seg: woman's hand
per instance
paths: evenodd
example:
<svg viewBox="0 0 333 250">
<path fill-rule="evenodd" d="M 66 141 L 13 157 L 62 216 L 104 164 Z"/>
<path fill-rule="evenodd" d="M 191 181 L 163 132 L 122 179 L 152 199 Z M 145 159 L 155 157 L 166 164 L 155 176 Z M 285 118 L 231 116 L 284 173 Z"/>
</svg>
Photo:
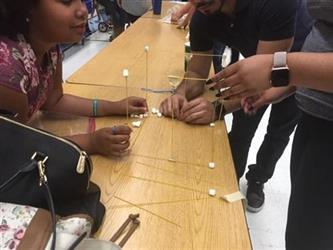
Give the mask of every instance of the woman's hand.
<svg viewBox="0 0 333 250">
<path fill-rule="evenodd" d="M 210 79 L 215 83 L 212 84 L 215 89 L 228 88 L 221 93 L 221 99 L 237 99 L 250 96 L 254 96 L 271 87 L 270 81 L 272 65 L 273 61 L 273 55 L 267 55 L 256 55 L 242 60 L 236 63 L 229 66 L 222 71 Z"/>
<path fill-rule="evenodd" d="M 246 113 L 250 115 L 254 115 L 257 111 L 257 110 L 266 105 L 277 103 L 295 92 L 296 88 L 297 87 L 291 86 L 287 86 L 289 87 L 285 87 L 271 88 L 266 90 L 259 94 L 252 96 L 244 98 L 241 100 L 241 104 L 244 111 Z"/>
<path fill-rule="evenodd" d="M 132 131 L 130 127 L 126 126 L 116 126 L 111 128 L 104 128 L 100 129 L 93 133 L 88 136 L 90 136 L 89 145 L 89 152 L 93 154 L 100 154 L 106 156 L 116 156 L 120 157 L 126 153 L 130 144 L 130 135 Z"/>
<path fill-rule="evenodd" d="M 132 96 L 119 101 L 113 103 L 114 107 L 111 109 L 113 110 L 112 114 L 115 115 L 122 115 L 126 114 L 127 110 L 127 104 L 128 106 L 128 110 L 129 114 L 133 113 L 138 114 L 144 113 L 148 111 L 148 106 L 145 99 L 140 97 L 134 97 Z"/>
</svg>

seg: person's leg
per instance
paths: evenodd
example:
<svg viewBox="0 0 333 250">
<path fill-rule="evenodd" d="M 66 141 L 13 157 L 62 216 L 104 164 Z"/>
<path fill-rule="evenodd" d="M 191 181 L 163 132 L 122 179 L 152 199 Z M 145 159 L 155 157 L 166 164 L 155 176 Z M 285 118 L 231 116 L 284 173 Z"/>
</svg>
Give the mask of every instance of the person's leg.
<svg viewBox="0 0 333 250">
<path fill-rule="evenodd" d="M 116 0 L 102 0 L 103 1 L 108 1 L 110 6 L 111 6 L 109 10 L 108 10 L 110 14 L 112 20 L 113 28 L 113 33 L 112 37 L 115 38 L 119 35 L 124 31 L 124 27 L 126 22 L 126 18 L 123 9 L 120 8 L 116 2 Z M 97 0 L 100 1 L 102 1 L 101 0 Z"/>
<path fill-rule="evenodd" d="M 139 18 L 141 17 L 139 16 L 135 16 L 127 12 L 126 11 L 127 17 L 127 19 L 131 22 L 129 23 L 133 23 Z"/>
<path fill-rule="evenodd" d="M 333 249 L 333 239 L 332 235 L 333 217 L 333 197 L 332 193 L 333 165 L 333 149 L 332 145 L 333 139 L 333 122 L 312 117 L 308 115 L 304 115 L 301 119 L 296 131 L 293 144 L 291 160 L 291 194 L 289 204 L 287 225 L 286 232 L 286 249 L 289 250 L 309 250 L 317 249 L 324 250 Z"/>
<path fill-rule="evenodd" d="M 289 138 L 295 127 L 299 119 L 300 113 L 295 100 L 294 95 L 293 95 L 276 104 L 273 104 L 270 114 L 267 130 L 265 137 L 257 154 L 256 164 L 249 166 L 249 170 L 246 175 L 247 181 L 253 181 L 263 183 L 267 182 L 272 176 L 274 172 L 275 166 L 277 162 L 283 153 L 285 149 L 289 142 Z"/>
<path fill-rule="evenodd" d="M 233 117 L 232 128 L 228 135 L 230 145 L 235 167 L 237 178 L 240 179 L 244 173 L 246 165 L 248 154 L 252 139 L 263 115 L 268 106 L 265 106 L 257 111 L 256 115 L 250 116 L 246 115 L 243 110 L 237 111 L 233 113 Z"/>
<path fill-rule="evenodd" d="M 289 136 L 293 131 L 298 121 L 300 113 L 293 95 L 279 103 L 272 105 L 267 131 L 264 139 L 257 154 L 256 164 L 250 165 L 248 173 L 246 174 L 246 178 L 248 181 L 248 187 L 246 196 L 247 198 L 247 210 L 251 212 L 259 212 L 263 207 L 265 199 L 264 189 L 264 185 L 272 176 L 274 172 L 275 166 L 285 149 L 289 141 Z"/>
</svg>

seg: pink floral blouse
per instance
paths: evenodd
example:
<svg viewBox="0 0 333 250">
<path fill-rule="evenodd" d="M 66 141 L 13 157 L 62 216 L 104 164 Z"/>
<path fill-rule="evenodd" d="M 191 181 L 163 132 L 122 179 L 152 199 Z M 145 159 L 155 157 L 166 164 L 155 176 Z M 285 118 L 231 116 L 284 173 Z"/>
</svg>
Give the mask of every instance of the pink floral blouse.
<svg viewBox="0 0 333 250">
<path fill-rule="evenodd" d="M 58 46 L 50 49 L 45 60 L 47 62 L 43 67 L 38 64 L 36 56 L 29 43 L 27 43 L 23 35 L 17 35 L 17 40 L 12 40 L 4 36 L 0 36 L 0 85 L 26 95 L 28 99 L 29 111 L 29 118 L 44 105 L 50 92 L 53 88 L 54 82 L 54 76 L 58 60 L 61 60 L 60 50 Z"/>
</svg>

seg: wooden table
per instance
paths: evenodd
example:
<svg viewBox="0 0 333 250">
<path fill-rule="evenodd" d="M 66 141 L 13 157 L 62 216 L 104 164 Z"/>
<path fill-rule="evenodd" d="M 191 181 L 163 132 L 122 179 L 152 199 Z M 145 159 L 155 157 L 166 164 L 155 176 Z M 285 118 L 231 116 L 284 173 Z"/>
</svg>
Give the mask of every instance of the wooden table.
<svg viewBox="0 0 333 250">
<path fill-rule="evenodd" d="M 102 200 L 107 210 L 104 223 L 97 235 L 100 239 L 109 240 L 130 213 L 140 213 L 140 226 L 125 245 L 126 249 L 251 249 L 251 245 L 243 209 L 242 202 L 228 203 L 218 197 L 238 191 L 238 187 L 224 122 L 217 122 L 215 128 L 207 126 L 193 126 L 164 117 L 159 118 L 151 114 L 143 122 L 141 128 L 134 128 L 131 138 L 131 154 L 122 158 L 93 157 L 94 169 L 92 180 L 100 186 L 102 191 Z M 169 88 L 167 74 L 183 74 L 184 58 L 184 43 L 186 32 L 177 29 L 171 25 L 163 24 L 154 18 L 140 18 L 137 22 L 68 79 L 71 84 L 64 84 L 65 92 L 82 96 L 115 100 L 126 98 L 122 69 L 129 68 L 129 95 L 147 96 L 140 88 L 145 86 L 146 70 L 144 46 L 149 45 L 148 83 L 150 87 Z M 128 123 L 125 117 L 96 118 L 96 129 L 117 124 Z M 65 120 L 53 120 L 54 132 L 58 131 L 61 134 L 72 134 L 76 132 Z M 147 95 L 149 107 L 157 107 L 167 94 L 151 94 Z M 88 124 L 87 119 L 73 120 L 72 124 L 80 124 L 80 132 L 85 130 Z M 217 197 L 210 197 L 207 191 L 212 188 L 217 190 Z M 209 169 L 207 164 L 213 160 L 216 164 L 216 169 Z M 172 156 L 177 162 L 169 161 Z M 43 121 L 47 128 L 48 121 Z"/>
</svg>

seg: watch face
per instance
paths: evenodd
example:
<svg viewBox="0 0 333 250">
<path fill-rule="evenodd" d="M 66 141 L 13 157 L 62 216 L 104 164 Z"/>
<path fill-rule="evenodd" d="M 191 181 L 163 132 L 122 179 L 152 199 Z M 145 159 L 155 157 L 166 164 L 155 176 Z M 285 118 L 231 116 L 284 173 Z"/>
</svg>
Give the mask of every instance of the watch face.
<svg viewBox="0 0 333 250">
<path fill-rule="evenodd" d="M 271 75 L 271 83 L 273 87 L 278 87 L 287 86 L 289 83 L 289 70 L 286 66 L 286 68 L 274 69 L 272 70 Z"/>
</svg>

